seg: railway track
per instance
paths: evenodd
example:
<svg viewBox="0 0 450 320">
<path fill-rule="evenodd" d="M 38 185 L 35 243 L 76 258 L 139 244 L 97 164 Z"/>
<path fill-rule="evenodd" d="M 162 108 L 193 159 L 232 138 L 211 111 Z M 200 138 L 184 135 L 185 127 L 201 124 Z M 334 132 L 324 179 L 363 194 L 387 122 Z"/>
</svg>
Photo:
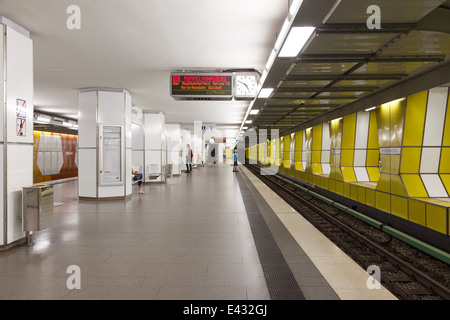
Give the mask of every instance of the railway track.
<svg viewBox="0 0 450 320">
<path fill-rule="evenodd" d="M 379 266 L 381 273 L 381 283 L 400 300 L 450 300 L 450 290 L 448 286 L 435 279 L 412 264 L 409 258 L 401 257 L 392 251 L 392 237 L 375 228 L 360 221 L 349 221 L 356 219 L 325 203 L 319 203 L 294 186 L 280 179 L 275 175 L 261 175 L 259 171 L 265 169 L 254 165 L 246 165 L 246 167 L 295 209 L 328 238 L 366 270 L 370 266 Z M 444 274 L 450 275 L 450 267 L 445 264 L 439 268 L 444 268 Z M 410 248 L 411 259 L 417 256 L 416 248 Z"/>
</svg>

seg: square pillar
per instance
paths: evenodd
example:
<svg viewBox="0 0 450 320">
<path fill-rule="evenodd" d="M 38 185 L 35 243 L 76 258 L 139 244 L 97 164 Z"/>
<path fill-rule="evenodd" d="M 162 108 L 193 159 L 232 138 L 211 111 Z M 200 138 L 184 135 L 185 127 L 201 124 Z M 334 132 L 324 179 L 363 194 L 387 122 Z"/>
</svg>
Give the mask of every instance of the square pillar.
<svg viewBox="0 0 450 320">
<path fill-rule="evenodd" d="M 132 134 L 131 117 L 131 96 L 126 90 L 120 89 L 98 88 L 90 88 L 79 91 L 79 135 L 78 158 L 79 169 L 78 178 L 78 198 L 99 199 L 126 199 L 131 196 L 132 186 L 132 177 L 131 173 L 132 163 L 132 143 L 131 138 Z"/>
</svg>

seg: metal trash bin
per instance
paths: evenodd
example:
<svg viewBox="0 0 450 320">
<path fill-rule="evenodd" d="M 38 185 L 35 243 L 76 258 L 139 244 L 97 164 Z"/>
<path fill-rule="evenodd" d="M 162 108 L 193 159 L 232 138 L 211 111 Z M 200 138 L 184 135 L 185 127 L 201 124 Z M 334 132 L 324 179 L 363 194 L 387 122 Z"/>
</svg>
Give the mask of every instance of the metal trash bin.
<svg viewBox="0 0 450 320">
<path fill-rule="evenodd" d="M 47 185 L 35 185 L 37 186 L 23 187 L 23 230 L 28 232 L 31 231 L 40 231 L 52 226 L 53 222 L 54 208 L 54 187 Z"/>
<path fill-rule="evenodd" d="M 173 177 L 173 164 L 166 164 L 166 169 L 165 171 L 166 177 L 171 178 Z"/>
</svg>

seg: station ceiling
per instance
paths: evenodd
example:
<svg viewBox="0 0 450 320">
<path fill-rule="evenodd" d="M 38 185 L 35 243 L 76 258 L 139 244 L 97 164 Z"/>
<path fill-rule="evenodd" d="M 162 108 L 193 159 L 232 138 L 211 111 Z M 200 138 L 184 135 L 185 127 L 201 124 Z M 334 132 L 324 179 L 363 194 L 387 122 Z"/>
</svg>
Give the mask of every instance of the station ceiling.
<svg viewBox="0 0 450 320">
<path fill-rule="evenodd" d="M 277 129 L 282 133 L 288 133 L 327 120 L 373 106 L 362 103 L 366 99 L 398 84 L 449 65 L 450 53 L 450 0 L 304 0 L 297 15 L 291 17 L 290 27 L 311 26 L 317 28 L 298 56 L 290 58 L 276 57 L 272 65 L 266 66 L 289 10 L 292 1 L 282 0 L 94 0 L 0 0 L 0 14 L 29 30 L 34 43 L 35 90 L 35 110 L 77 119 L 78 110 L 78 90 L 89 87 L 123 88 L 131 93 L 134 105 L 146 110 L 164 112 L 167 122 L 180 122 L 185 128 L 197 121 L 215 124 L 233 136 L 244 126 L 243 120 L 252 121 L 247 127 L 258 129 Z M 176 101 L 170 97 L 169 82 L 170 73 L 176 71 L 221 71 L 253 68 L 263 74 L 261 86 L 275 88 L 270 98 L 258 98 L 253 101 Z M 74 4 L 81 8 L 81 29 L 69 30 L 66 25 L 69 15 L 66 8 Z M 369 29 L 366 23 L 370 15 L 366 11 L 371 4 L 380 7 L 381 29 Z M 257 115 L 250 115 L 250 109 L 261 110 Z"/>
</svg>

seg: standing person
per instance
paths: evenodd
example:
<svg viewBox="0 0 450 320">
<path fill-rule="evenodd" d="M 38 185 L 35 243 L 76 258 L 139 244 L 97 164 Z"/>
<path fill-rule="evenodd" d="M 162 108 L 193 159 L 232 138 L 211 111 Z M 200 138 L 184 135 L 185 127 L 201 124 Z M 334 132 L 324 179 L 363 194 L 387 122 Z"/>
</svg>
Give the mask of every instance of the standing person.
<svg viewBox="0 0 450 320">
<path fill-rule="evenodd" d="M 142 189 L 142 184 L 143 174 L 138 172 L 139 171 L 134 171 L 132 168 L 133 181 L 137 181 L 138 182 L 139 190 L 139 194 L 144 194 L 143 190 Z"/>
<path fill-rule="evenodd" d="M 187 144 L 187 148 L 186 163 L 186 167 L 187 169 L 186 173 L 191 173 L 192 169 L 192 165 L 193 153 L 192 149 L 191 149 L 189 144 Z"/>
<path fill-rule="evenodd" d="M 234 153 L 233 157 L 234 161 L 233 172 L 238 172 L 237 168 L 238 166 L 238 154 L 237 149 L 234 149 Z"/>
</svg>

